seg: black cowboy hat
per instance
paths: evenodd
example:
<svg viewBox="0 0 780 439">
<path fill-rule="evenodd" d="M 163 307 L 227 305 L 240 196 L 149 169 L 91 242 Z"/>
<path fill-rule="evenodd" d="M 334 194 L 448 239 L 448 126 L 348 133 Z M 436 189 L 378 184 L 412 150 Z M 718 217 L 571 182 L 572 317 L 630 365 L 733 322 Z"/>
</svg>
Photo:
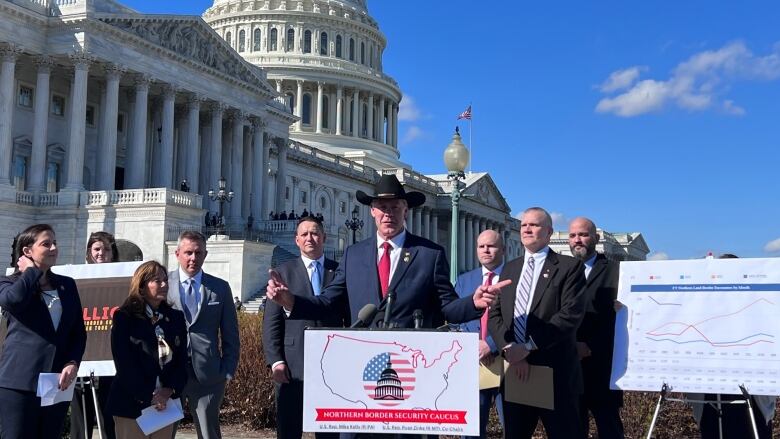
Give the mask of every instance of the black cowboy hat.
<svg viewBox="0 0 780 439">
<path fill-rule="evenodd" d="M 417 207 L 423 204 L 426 198 L 424 194 L 416 191 L 406 192 L 401 184 L 395 175 L 390 174 L 381 176 L 375 187 L 375 195 L 371 196 L 360 190 L 356 191 L 356 198 L 361 204 L 370 205 L 376 199 L 402 199 L 406 200 L 409 208 Z"/>
</svg>

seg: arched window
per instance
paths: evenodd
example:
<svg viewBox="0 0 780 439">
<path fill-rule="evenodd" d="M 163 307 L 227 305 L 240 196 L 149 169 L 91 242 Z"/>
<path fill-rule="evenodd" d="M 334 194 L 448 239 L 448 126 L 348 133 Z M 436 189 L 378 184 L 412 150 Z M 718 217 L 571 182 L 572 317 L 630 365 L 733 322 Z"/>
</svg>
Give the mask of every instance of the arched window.
<svg viewBox="0 0 780 439">
<path fill-rule="evenodd" d="M 361 128 L 362 136 L 367 136 L 367 132 L 368 118 L 367 120 L 368 109 L 367 104 L 363 104 L 362 109 L 362 124 Z"/>
<path fill-rule="evenodd" d="M 296 103 L 295 98 L 292 92 L 288 92 L 285 96 L 286 96 L 286 102 L 287 106 L 294 115 L 295 109 L 295 105 Z"/>
<path fill-rule="evenodd" d="M 337 35 L 336 40 L 336 57 L 338 58 L 342 58 L 342 39 L 341 35 Z"/>
<path fill-rule="evenodd" d="M 312 99 L 310 93 L 306 93 L 303 95 L 302 114 L 302 123 L 307 125 L 311 125 L 311 101 Z"/>
<path fill-rule="evenodd" d="M 323 128 L 328 128 L 329 126 L 329 100 L 328 96 L 323 96 L 323 102 L 321 110 L 322 114 L 323 126 Z"/>
<path fill-rule="evenodd" d="M 272 28 L 270 32 L 269 49 L 269 51 L 277 51 L 277 47 L 278 32 L 276 28 Z"/>
<path fill-rule="evenodd" d="M 232 48 L 232 34 L 229 30 L 225 35 L 225 39 L 229 46 L 230 45 Z"/>
<path fill-rule="evenodd" d="M 350 38 L 349 43 L 349 59 L 350 61 L 354 61 L 355 59 L 355 43 L 353 38 Z"/>
<path fill-rule="evenodd" d="M 326 32 L 322 32 L 320 36 L 320 55 L 328 55 L 328 36 Z"/>
<path fill-rule="evenodd" d="M 259 28 L 254 30 L 253 41 L 253 51 L 260 51 L 261 49 L 261 28 L 260 30 Z"/>
<path fill-rule="evenodd" d="M 295 30 L 291 28 L 287 30 L 286 37 L 286 49 L 289 53 L 290 52 L 294 50 Z"/>
<path fill-rule="evenodd" d="M 304 32 L 304 47 L 303 52 L 306 53 L 311 53 L 312 47 L 312 33 L 309 29 Z"/>
<path fill-rule="evenodd" d="M 244 52 L 246 47 L 245 44 L 245 40 L 246 34 L 244 30 L 240 30 L 238 36 L 238 51 L 240 52 Z"/>
<path fill-rule="evenodd" d="M 365 65 L 365 43 L 363 42 L 361 42 L 360 49 L 360 63 L 364 65 Z"/>
</svg>

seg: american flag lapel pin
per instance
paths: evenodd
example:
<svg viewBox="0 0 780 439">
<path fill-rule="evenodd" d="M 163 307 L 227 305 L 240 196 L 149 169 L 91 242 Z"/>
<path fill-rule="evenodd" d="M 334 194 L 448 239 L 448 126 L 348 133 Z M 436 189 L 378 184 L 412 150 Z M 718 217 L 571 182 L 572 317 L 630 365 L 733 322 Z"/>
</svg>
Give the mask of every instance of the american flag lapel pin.
<svg viewBox="0 0 780 439">
<path fill-rule="evenodd" d="M 549 269 L 547 269 L 543 275 L 544 278 L 549 278 Z"/>
<path fill-rule="evenodd" d="M 404 255 L 404 259 L 403 259 L 405 263 L 408 263 L 410 260 L 410 254 L 407 250 Z"/>
</svg>

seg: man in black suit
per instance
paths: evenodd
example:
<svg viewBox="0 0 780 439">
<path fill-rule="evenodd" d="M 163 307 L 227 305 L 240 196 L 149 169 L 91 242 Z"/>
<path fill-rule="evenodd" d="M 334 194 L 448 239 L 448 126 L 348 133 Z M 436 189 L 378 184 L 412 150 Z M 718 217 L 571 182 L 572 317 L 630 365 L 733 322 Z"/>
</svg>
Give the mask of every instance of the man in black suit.
<svg viewBox="0 0 780 439">
<path fill-rule="evenodd" d="M 583 289 L 585 282 L 582 264 L 574 258 L 557 254 L 548 247 L 553 230 L 551 216 L 543 208 L 531 207 L 523 213 L 521 221 L 521 239 L 525 251 L 524 256 L 506 263 L 501 278 L 512 282 L 500 292 L 497 302 L 489 311 L 489 330 L 498 347 L 502 347 L 502 355 L 511 364 L 506 374 L 517 374 L 520 380 L 529 380 L 530 365 L 550 366 L 553 370 L 554 382 L 554 410 L 508 402 L 504 394 L 505 438 L 531 438 L 540 418 L 550 439 L 569 439 L 581 436 L 578 409 L 578 399 L 583 387 L 581 370 L 576 349 L 576 332 L 584 313 Z"/>
<path fill-rule="evenodd" d="M 588 411 L 593 414 L 599 439 L 623 439 L 624 431 L 620 416 L 620 410 L 623 400 L 622 391 L 609 389 L 612 362 L 616 315 L 614 304 L 617 296 L 619 265 L 596 252 L 599 236 L 595 224 L 587 218 L 580 217 L 573 219 L 569 225 L 568 243 L 573 256 L 585 264 L 586 285 L 584 294 L 585 298 L 585 316 L 577 333 L 577 350 L 581 363 L 584 382 L 584 392 L 580 399 L 580 414 L 583 431 L 582 437 L 586 438 L 589 426 Z"/>
<path fill-rule="evenodd" d="M 267 301 L 264 313 L 263 328 L 263 349 L 275 383 L 277 411 L 277 437 L 301 439 L 302 433 L 303 382 L 304 356 L 304 328 L 317 326 L 338 327 L 344 326 L 346 314 L 346 306 L 343 312 L 334 314 L 322 320 L 287 320 L 283 308 L 272 301 Z M 301 252 L 300 258 L 289 261 L 276 268 L 276 271 L 287 284 L 294 294 L 316 296 L 332 281 L 338 263 L 324 257 L 323 252 L 326 235 L 320 222 L 314 217 L 302 217 L 298 222 L 295 241 Z M 317 433 L 316 438 L 336 438 L 338 434 Z"/>
</svg>

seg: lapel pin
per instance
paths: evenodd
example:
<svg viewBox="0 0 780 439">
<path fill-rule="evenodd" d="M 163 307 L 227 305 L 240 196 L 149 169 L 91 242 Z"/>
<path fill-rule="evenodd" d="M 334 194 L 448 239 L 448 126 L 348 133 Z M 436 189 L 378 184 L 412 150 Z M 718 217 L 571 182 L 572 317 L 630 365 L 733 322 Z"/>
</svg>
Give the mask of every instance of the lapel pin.
<svg viewBox="0 0 780 439">
<path fill-rule="evenodd" d="M 543 275 L 544 278 L 548 278 L 549 277 L 549 273 L 545 272 Z"/>
<path fill-rule="evenodd" d="M 404 255 L 404 259 L 403 259 L 405 263 L 408 263 L 410 260 L 410 253 L 408 252 L 407 251 Z"/>
</svg>

